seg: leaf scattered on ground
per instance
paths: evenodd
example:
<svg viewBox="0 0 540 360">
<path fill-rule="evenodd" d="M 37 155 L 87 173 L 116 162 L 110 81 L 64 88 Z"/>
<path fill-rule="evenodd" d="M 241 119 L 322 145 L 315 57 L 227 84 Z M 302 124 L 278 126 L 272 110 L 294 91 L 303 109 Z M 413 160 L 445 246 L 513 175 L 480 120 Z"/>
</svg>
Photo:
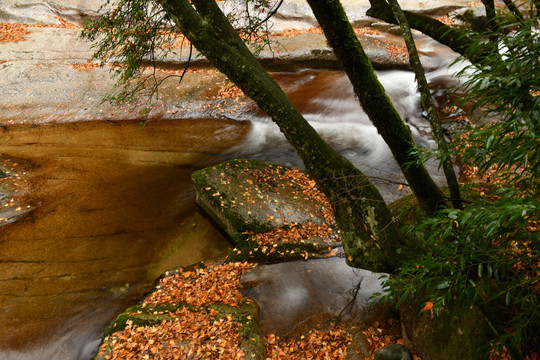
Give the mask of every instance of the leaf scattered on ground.
<svg viewBox="0 0 540 360">
<path fill-rule="evenodd" d="M 227 264 L 217 265 L 212 265 L 202 268 L 197 268 L 190 270 L 182 270 L 167 276 L 160 280 L 157 291 L 155 291 L 144 301 L 143 306 L 154 305 L 166 303 L 177 303 L 182 302 L 198 306 L 207 306 L 211 304 L 222 304 L 232 306 L 239 306 L 242 302 L 242 296 L 239 290 L 240 282 L 240 277 L 243 272 L 256 266 L 249 263 L 232 262 Z"/>
<path fill-rule="evenodd" d="M 1 22 L 0 25 L 0 42 L 18 42 L 26 40 L 25 35 L 29 34 L 28 25 L 26 24 L 13 23 Z"/>
<path fill-rule="evenodd" d="M 374 360 L 374 355 L 377 350 L 386 346 L 393 344 L 400 344 L 405 346 L 405 341 L 402 337 L 397 338 L 392 334 L 387 334 L 384 328 L 380 328 L 376 322 L 373 326 L 363 332 L 367 339 L 370 346 L 370 351 L 371 355 L 364 360 Z M 413 360 L 421 360 L 421 358 L 416 354 L 414 350 L 408 350 L 412 353 Z"/>
<path fill-rule="evenodd" d="M 62 19 L 58 17 L 52 17 L 59 21 L 59 24 L 28 24 L 14 23 L 0 22 L 0 42 L 18 42 L 26 40 L 25 36 L 31 32 L 27 29 L 30 27 L 41 28 L 52 28 L 75 29 L 80 29 L 81 27 L 66 20 Z"/>
<path fill-rule="evenodd" d="M 100 64 L 99 63 L 95 63 L 88 61 L 87 63 L 83 64 L 73 64 L 70 66 L 74 68 L 77 70 L 82 70 L 80 71 L 89 70 L 100 66 Z"/>
<path fill-rule="evenodd" d="M 352 340 L 352 335 L 340 327 L 328 331 L 314 330 L 310 332 L 307 336 L 303 336 L 299 339 L 293 339 L 286 341 L 281 341 L 276 335 L 271 334 L 266 337 L 267 345 L 267 359 L 276 360 L 286 360 L 291 359 L 299 360 L 308 359 L 321 360 L 325 359 L 332 360 L 338 360 L 345 359 L 347 354 L 347 347 Z"/>
<path fill-rule="evenodd" d="M 123 331 L 115 332 L 110 338 L 110 342 L 104 343 L 99 350 L 99 355 L 107 359 L 244 359 L 244 354 L 239 344 L 244 340 L 238 333 L 239 323 L 229 315 L 218 319 L 219 312 L 212 309 L 205 311 L 192 312 L 183 308 L 170 315 L 175 319 L 170 321 L 163 320 L 160 324 L 151 326 L 138 326 L 128 322 L 127 326 Z"/>
</svg>

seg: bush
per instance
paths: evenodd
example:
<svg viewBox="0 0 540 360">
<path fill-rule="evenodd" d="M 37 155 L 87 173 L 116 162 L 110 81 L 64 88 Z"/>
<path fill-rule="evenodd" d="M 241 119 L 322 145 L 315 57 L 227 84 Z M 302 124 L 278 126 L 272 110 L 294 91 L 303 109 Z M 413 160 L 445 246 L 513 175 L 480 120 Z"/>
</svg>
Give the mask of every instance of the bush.
<svg viewBox="0 0 540 360">
<path fill-rule="evenodd" d="M 421 239 L 424 251 L 417 258 L 405 261 L 385 282 L 388 292 L 383 296 L 399 305 L 411 295 L 435 308 L 437 312 L 451 303 L 474 305 L 483 311 L 497 336 L 492 345 L 505 345 L 513 359 L 521 359 L 523 354 L 533 350 L 540 341 L 540 309 L 538 304 L 540 271 L 540 243 L 538 238 L 540 205 L 538 200 L 540 139 L 538 134 L 540 119 L 540 41 L 537 18 L 520 20 L 510 24 L 505 16 L 505 23 L 499 17 L 499 26 L 487 33 L 474 35 L 479 39 L 471 51 L 490 49 L 490 55 L 464 69 L 460 74 L 469 76 L 460 91 L 464 93 L 460 104 L 474 102 L 474 111 L 479 111 L 484 124 L 467 129 L 466 136 L 457 137 L 455 155 L 477 168 L 480 175 L 488 174 L 503 186 L 491 196 L 491 201 L 469 203 L 463 210 L 445 208 L 430 218 L 425 218 L 411 230 L 417 238 Z M 498 43 L 489 40 L 499 39 Z"/>
</svg>

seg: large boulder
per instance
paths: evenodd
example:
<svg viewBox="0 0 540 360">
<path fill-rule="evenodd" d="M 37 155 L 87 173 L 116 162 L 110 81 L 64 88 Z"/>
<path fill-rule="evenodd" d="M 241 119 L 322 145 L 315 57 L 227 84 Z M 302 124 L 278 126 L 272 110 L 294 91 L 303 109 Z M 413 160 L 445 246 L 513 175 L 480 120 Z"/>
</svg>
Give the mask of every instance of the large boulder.
<svg viewBox="0 0 540 360">
<path fill-rule="evenodd" d="M 489 344 L 494 335 L 485 316 L 478 308 L 453 304 L 441 310 L 439 316 L 434 309 L 421 311 L 421 306 L 413 301 L 406 301 L 399 309 L 404 338 L 409 342 L 410 347 L 415 349 L 418 354 L 425 360 L 452 360 L 456 359 L 483 360 L 489 358 Z"/>
<path fill-rule="evenodd" d="M 215 166 L 194 172 L 192 178 L 195 187 L 197 204 L 208 213 L 213 220 L 219 225 L 232 237 L 237 233 L 242 233 L 248 231 L 255 233 L 267 232 L 283 226 L 293 226 L 306 223 L 312 223 L 321 224 L 325 221 L 324 217 L 325 207 L 320 202 L 304 193 L 301 184 L 294 180 L 286 177 L 289 167 L 251 160 L 230 160 Z"/>
</svg>

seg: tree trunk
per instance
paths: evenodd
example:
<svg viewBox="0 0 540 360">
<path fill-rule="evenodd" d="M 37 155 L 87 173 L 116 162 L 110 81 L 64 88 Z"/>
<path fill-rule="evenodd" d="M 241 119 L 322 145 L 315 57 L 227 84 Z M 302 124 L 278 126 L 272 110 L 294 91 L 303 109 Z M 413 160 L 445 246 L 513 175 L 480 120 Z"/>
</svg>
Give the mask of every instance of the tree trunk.
<svg viewBox="0 0 540 360">
<path fill-rule="evenodd" d="M 408 49 L 410 63 L 415 73 L 420 94 L 423 106 L 427 113 L 431 126 L 434 138 L 440 151 L 444 154 L 441 160 L 442 165 L 450 192 L 453 208 L 462 209 L 462 203 L 458 181 L 452 165 L 451 160 L 441 124 L 425 75 L 411 31 L 404 13 L 396 0 L 389 0 L 392 9 L 400 25 L 401 30 Z"/>
<path fill-rule="evenodd" d="M 503 0 L 508 9 L 509 9 L 517 20 L 521 23 L 523 23 L 524 19 L 523 15 L 517 7 L 512 0 Z"/>
<path fill-rule="evenodd" d="M 425 211 L 430 214 L 434 214 L 440 206 L 444 206 L 445 199 L 442 193 L 430 176 L 415 152 L 415 147 L 410 130 L 400 117 L 379 81 L 351 25 L 339 0 L 307 0 L 322 28 L 329 43 L 337 57 L 343 66 L 354 88 L 356 94 L 364 110 L 388 145 L 414 193 Z"/>
<path fill-rule="evenodd" d="M 233 36 L 234 30 L 218 7 L 213 5 L 211 0 L 199 0 L 195 1 L 199 14 L 187 0 L 160 0 L 160 4 L 194 46 L 206 56 L 216 67 L 233 81 L 268 114 L 279 127 L 301 158 L 309 171 L 331 201 L 350 265 L 377 271 L 391 271 L 399 265 L 400 257 L 395 251 L 400 248 L 407 249 L 409 240 L 395 226 L 390 213 L 378 191 L 362 173 L 324 141 L 301 115 L 278 85 L 254 58 L 238 35 Z"/>
<path fill-rule="evenodd" d="M 487 27 L 490 28 L 494 29 L 495 24 L 495 17 L 496 17 L 494 0 L 482 0 L 483 5 L 484 3 L 485 12 L 486 10 Z"/>
<path fill-rule="evenodd" d="M 468 38 L 461 32 L 436 20 L 424 15 L 418 14 L 408 11 L 404 11 L 405 15 L 410 27 L 419 31 L 445 45 L 449 47 L 456 52 L 468 58 L 471 62 L 476 63 L 489 53 L 478 48 L 478 51 L 471 52 L 470 49 L 475 46 L 474 39 Z M 390 6 L 385 0 L 370 0 L 371 8 L 367 11 L 367 15 L 380 19 L 384 21 L 398 25 L 398 22 L 394 15 Z"/>
</svg>

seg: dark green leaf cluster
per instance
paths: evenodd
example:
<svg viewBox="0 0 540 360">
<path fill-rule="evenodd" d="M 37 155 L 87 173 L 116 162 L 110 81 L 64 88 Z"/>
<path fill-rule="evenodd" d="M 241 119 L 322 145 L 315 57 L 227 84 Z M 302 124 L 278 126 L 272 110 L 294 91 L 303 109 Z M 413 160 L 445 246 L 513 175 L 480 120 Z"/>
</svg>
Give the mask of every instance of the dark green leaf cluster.
<svg viewBox="0 0 540 360">
<path fill-rule="evenodd" d="M 385 297 L 399 305 L 413 294 L 418 301 L 431 301 L 437 311 L 453 302 L 476 305 L 487 314 L 497 314 L 491 321 L 502 326 L 494 325 L 495 329 L 507 327 L 512 328 L 511 336 L 504 331 L 499 331 L 500 340 L 507 336 L 515 348 L 520 347 L 524 350 L 540 341 L 537 329 L 540 322 L 539 290 L 538 286 L 540 245 L 536 221 L 540 213 L 540 203 L 531 197 L 516 197 L 520 193 L 507 189 L 500 189 L 495 194 L 502 197 L 493 203 L 486 202 L 469 206 L 463 210 L 451 209 L 441 210 L 436 216 L 425 220 L 412 231 L 421 238 L 425 252 L 416 258 L 405 261 L 395 275 L 385 282 L 390 291 Z"/>
<path fill-rule="evenodd" d="M 521 354 L 531 350 L 540 342 L 539 272 L 540 250 L 538 217 L 540 213 L 539 189 L 540 121 L 540 34 L 538 18 L 534 17 L 510 21 L 508 14 L 495 18 L 497 25 L 481 33 L 463 32 L 471 39 L 478 39 L 464 57 L 471 58 L 475 52 L 489 55 L 480 57 L 459 74 L 467 78 L 459 90 L 460 104 L 472 103 L 482 124 L 468 129 L 466 135 L 454 139 L 455 153 L 462 161 L 479 169 L 481 173 L 490 173 L 504 186 L 493 196 L 499 199 L 493 202 L 472 202 L 463 209 L 442 209 L 434 217 L 422 219 L 420 224 L 411 231 L 420 240 L 424 250 L 417 257 L 404 261 L 401 266 L 386 282 L 388 293 L 384 296 L 399 305 L 411 295 L 418 301 L 432 301 L 437 312 L 452 303 L 477 306 L 488 318 L 497 336 L 495 341 L 506 346 L 514 359 L 521 359 Z"/>
<path fill-rule="evenodd" d="M 480 48 L 489 48 L 491 55 L 483 58 L 478 62 L 463 69 L 460 74 L 468 78 L 460 90 L 464 95 L 460 100 L 460 104 L 473 103 L 481 118 L 491 120 L 483 125 L 472 129 L 467 142 L 460 144 L 460 153 L 466 163 L 477 165 L 481 172 L 495 170 L 499 172 L 499 176 L 511 176 L 513 182 L 520 183 L 523 188 L 533 188 L 538 193 L 540 171 L 538 165 L 540 158 L 540 32 L 537 18 L 528 19 L 518 22 L 509 22 L 502 17 L 495 37 L 500 41 L 494 42 L 479 41 L 469 51 L 476 52 Z M 476 35 L 482 38 L 494 38 L 490 32 Z"/>
</svg>

